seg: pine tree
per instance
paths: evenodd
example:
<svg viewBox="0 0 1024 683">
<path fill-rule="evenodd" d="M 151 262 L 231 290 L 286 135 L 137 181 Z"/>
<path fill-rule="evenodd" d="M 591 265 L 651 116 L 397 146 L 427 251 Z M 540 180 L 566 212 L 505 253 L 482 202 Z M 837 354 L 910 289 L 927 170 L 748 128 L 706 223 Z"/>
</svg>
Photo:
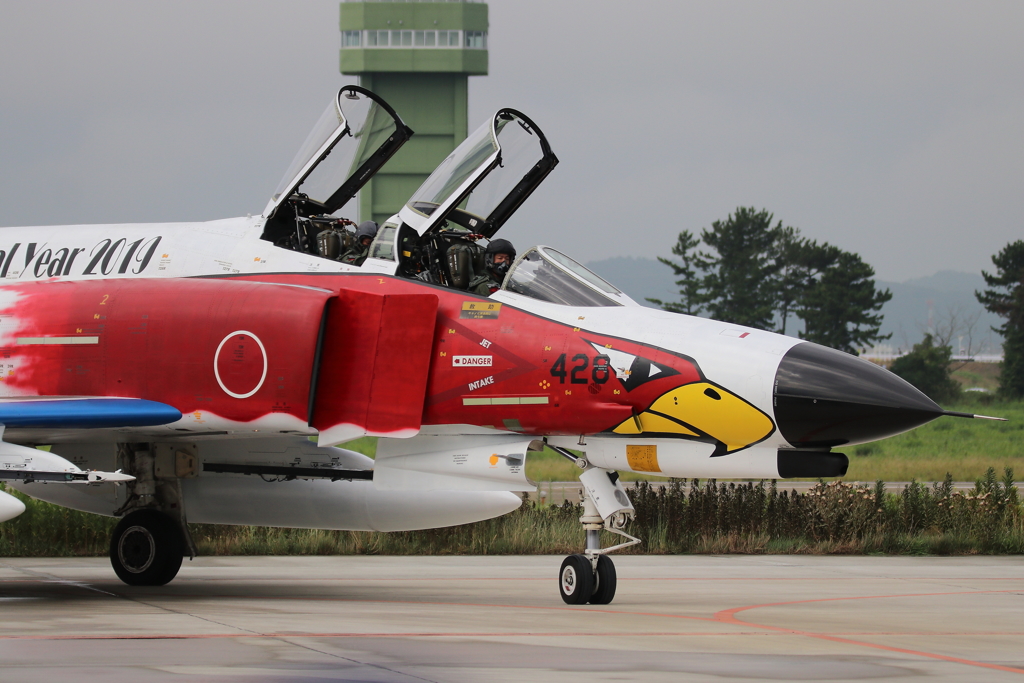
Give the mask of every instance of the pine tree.
<svg viewBox="0 0 1024 683">
<path fill-rule="evenodd" d="M 892 297 L 888 291 L 877 291 L 873 280 L 874 270 L 857 256 L 831 245 L 803 238 L 795 228 L 772 223 L 774 217 L 766 210 L 740 207 L 724 221 L 716 221 L 697 238 L 689 231 L 681 232 L 672 251 L 679 261 L 659 257 L 659 261 L 674 269 L 682 301 L 668 303 L 655 299 L 647 299 L 666 310 L 694 315 L 705 313 L 715 319 L 786 334 L 789 317 L 795 313 L 805 324 L 802 338 L 855 354 L 857 348 L 888 337 L 878 334 L 882 321 L 881 306 Z M 703 243 L 710 251 L 698 250 Z"/>
<path fill-rule="evenodd" d="M 777 276 L 781 267 L 778 261 L 778 243 L 782 230 L 781 222 L 775 227 L 771 226 L 773 216 L 765 210 L 758 212 L 751 208 L 740 207 L 724 221 L 715 221 L 710 228 L 702 230 L 701 239 L 713 252 L 699 251 L 693 258 L 694 266 L 704 273 L 698 300 L 712 319 L 768 330 L 772 329 L 775 315 L 777 291 Z"/>
<path fill-rule="evenodd" d="M 863 262 L 859 255 L 823 245 L 818 256 L 827 261 L 815 282 L 807 288 L 800 300 L 797 315 L 804 321 L 805 329 L 799 336 L 804 339 L 856 355 L 858 348 L 892 336 L 878 334 L 884 318 L 877 312 L 893 297 L 889 290 L 877 291 L 873 280 L 874 272 L 870 265 Z"/>
<path fill-rule="evenodd" d="M 798 229 L 787 227 L 783 232 L 778 249 L 781 267 L 778 283 L 777 305 L 780 322 L 777 330 L 782 334 L 786 334 L 789 316 L 799 312 L 800 303 L 824 271 L 833 264 L 842 252 L 838 248 L 826 243 L 820 245 L 815 241 L 802 238 Z"/>
<path fill-rule="evenodd" d="M 978 300 L 987 310 L 1005 319 L 1004 323 L 994 330 L 1003 336 L 1003 359 L 1000 376 L 1000 393 L 1009 398 L 1024 398 L 1024 241 L 1018 240 L 1007 245 L 991 259 L 996 268 L 996 274 L 981 271 L 988 288 L 983 292 L 974 292 Z"/>
<path fill-rule="evenodd" d="M 701 293 L 701 281 L 698 277 L 698 273 L 694 266 L 694 250 L 701 243 L 690 231 L 685 230 L 680 233 L 676 244 L 672 249 L 672 253 L 679 258 L 680 264 L 663 257 L 657 257 L 660 262 L 672 268 L 677 279 L 675 284 L 679 287 L 681 302 L 664 302 L 658 299 L 649 298 L 646 300 L 654 303 L 666 310 L 687 315 L 699 315 L 703 308 Z"/>
</svg>

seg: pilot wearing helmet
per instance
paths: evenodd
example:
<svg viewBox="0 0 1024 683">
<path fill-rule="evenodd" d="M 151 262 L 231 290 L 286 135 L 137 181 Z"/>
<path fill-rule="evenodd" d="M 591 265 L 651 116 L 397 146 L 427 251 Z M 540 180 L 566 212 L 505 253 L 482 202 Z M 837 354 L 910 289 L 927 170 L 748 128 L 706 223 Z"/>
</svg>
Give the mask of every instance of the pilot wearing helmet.
<svg viewBox="0 0 1024 683">
<path fill-rule="evenodd" d="M 484 296 L 489 296 L 501 288 L 503 281 L 516 257 L 515 247 L 509 241 L 502 239 L 497 239 L 490 242 L 485 251 L 485 267 L 484 272 L 478 275 L 471 280 L 468 287 L 469 291 Z"/>
<path fill-rule="evenodd" d="M 338 259 L 343 263 L 357 266 L 361 266 L 368 256 L 369 247 L 377 233 L 378 225 L 373 221 L 364 221 L 357 226 L 355 244 Z"/>
</svg>

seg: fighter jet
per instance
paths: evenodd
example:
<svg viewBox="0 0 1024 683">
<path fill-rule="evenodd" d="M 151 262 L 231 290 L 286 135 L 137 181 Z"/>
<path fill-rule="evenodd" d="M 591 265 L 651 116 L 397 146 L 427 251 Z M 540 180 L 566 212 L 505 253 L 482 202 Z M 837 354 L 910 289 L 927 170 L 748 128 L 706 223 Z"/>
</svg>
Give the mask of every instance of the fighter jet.
<svg viewBox="0 0 1024 683">
<path fill-rule="evenodd" d="M 200 223 L 40 227 L 0 229 L 0 479 L 30 496 L 74 509 L 120 518 L 109 545 L 112 568 L 129 585 L 162 585 L 175 578 L 184 556 L 197 554 L 186 522 L 381 531 L 433 528 L 472 522 L 512 512 L 535 486 L 525 475 L 525 459 L 548 446 L 578 465 L 584 489 L 583 552 L 567 557 L 557 573 L 561 597 L 569 604 L 608 604 L 616 593 L 616 573 L 607 553 L 638 541 L 625 531 L 634 509 L 617 473 L 640 472 L 670 477 L 766 478 L 842 476 L 849 461 L 835 449 L 896 435 L 948 413 L 902 379 L 860 358 L 771 332 L 646 308 L 557 248 L 537 245 L 518 255 L 497 291 L 486 297 L 468 292 L 469 283 L 485 269 L 485 246 L 558 163 L 538 124 L 516 109 L 501 108 L 450 154 L 375 235 L 361 264 L 344 262 L 356 240 L 346 206 L 413 133 L 379 96 L 349 85 L 333 98 L 260 215 Z M 374 460 L 338 445 L 364 435 L 380 437 Z M 24 511 L 20 501 L 0 492 L 0 520 Z M 626 537 L 619 545 L 601 548 L 602 529 Z"/>
</svg>

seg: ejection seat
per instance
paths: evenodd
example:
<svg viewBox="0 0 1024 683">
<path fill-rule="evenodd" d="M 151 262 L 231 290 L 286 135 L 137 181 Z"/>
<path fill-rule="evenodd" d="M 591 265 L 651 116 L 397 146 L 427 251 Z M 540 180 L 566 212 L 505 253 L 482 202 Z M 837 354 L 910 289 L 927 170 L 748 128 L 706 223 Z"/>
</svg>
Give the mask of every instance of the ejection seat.
<svg viewBox="0 0 1024 683">
<path fill-rule="evenodd" d="M 466 291 L 475 276 L 484 272 L 485 264 L 484 251 L 479 245 L 465 242 L 455 244 L 448 248 L 446 255 L 446 261 L 450 277 L 450 287 Z"/>
</svg>

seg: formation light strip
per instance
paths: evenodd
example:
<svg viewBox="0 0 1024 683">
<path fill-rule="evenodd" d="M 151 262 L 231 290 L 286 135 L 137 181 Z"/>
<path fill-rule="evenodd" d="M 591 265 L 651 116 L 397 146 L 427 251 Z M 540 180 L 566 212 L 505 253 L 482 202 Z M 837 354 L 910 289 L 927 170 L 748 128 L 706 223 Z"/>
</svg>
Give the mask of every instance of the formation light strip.
<svg viewBox="0 0 1024 683">
<path fill-rule="evenodd" d="M 70 336 L 68 337 L 24 337 L 15 339 L 18 345 L 82 345 L 99 344 L 99 336 Z"/>
<path fill-rule="evenodd" d="M 463 406 L 469 406 L 500 405 L 544 405 L 549 403 L 549 397 L 545 396 L 526 396 L 518 397 L 515 396 L 511 397 L 475 397 L 471 398 L 467 397 L 463 398 Z"/>
</svg>

